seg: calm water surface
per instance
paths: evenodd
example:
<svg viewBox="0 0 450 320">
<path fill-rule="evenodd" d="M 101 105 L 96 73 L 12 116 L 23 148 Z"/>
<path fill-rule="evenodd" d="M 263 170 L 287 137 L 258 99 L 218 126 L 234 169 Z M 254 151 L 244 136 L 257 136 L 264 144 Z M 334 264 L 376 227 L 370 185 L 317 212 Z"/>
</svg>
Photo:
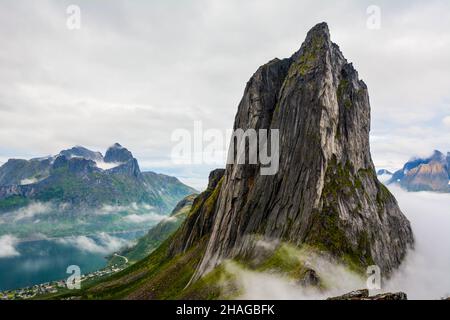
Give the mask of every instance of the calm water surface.
<svg viewBox="0 0 450 320">
<path fill-rule="evenodd" d="M 82 249 L 74 245 L 69 245 L 53 240 L 39 240 L 37 241 L 24 242 L 17 244 L 16 249 L 20 254 L 20 256 L 5 258 L 0 258 L 0 291 L 25 287 L 56 280 L 66 279 L 69 275 L 65 272 L 69 265 L 79 265 L 83 274 L 91 272 L 105 267 L 107 263 L 106 252 L 90 252 Z M 146 232 L 142 231 L 135 231 L 124 233 L 111 235 L 115 237 L 128 240 L 134 240 L 142 236 Z M 95 241 L 96 237 L 89 237 Z"/>
</svg>

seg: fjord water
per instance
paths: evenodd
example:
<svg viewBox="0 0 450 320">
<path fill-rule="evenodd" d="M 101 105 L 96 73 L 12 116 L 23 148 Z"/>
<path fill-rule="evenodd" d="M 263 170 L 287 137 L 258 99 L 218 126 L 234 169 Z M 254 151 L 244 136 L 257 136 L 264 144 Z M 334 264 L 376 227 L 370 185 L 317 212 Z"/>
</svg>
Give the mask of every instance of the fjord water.
<svg viewBox="0 0 450 320">
<path fill-rule="evenodd" d="M 16 249 L 20 254 L 19 256 L 4 258 L 0 258 L 0 291 L 21 288 L 52 281 L 65 279 L 70 275 L 66 273 L 67 267 L 71 265 L 79 265 L 82 274 L 93 272 L 106 266 L 107 264 L 107 255 L 114 252 L 94 251 L 75 245 L 68 244 L 67 242 L 55 240 L 38 240 L 18 243 Z M 143 235 L 145 231 L 134 231 L 112 235 L 116 238 L 125 241 L 132 241 Z M 96 237 L 90 237 L 93 241 L 97 241 Z"/>
</svg>

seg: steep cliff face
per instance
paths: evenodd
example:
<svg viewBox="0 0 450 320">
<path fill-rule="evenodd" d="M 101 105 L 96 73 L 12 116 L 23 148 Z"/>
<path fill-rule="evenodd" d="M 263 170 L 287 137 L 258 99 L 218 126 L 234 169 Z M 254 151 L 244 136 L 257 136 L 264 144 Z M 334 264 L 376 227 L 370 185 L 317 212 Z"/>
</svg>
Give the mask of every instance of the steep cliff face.
<svg viewBox="0 0 450 320">
<path fill-rule="evenodd" d="M 334 255 L 362 266 L 377 263 L 385 272 L 389 272 L 400 264 L 413 238 L 409 222 L 402 214 L 394 197 L 377 179 L 369 148 L 370 108 L 367 87 L 358 77 L 356 70 L 344 58 L 337 45 L 331 42 L 327 25 L 323 23 L 312 28 L 300 49 L 290 58 L 282 60 L 276 59 L 259 68 L 248 83 L 237 113 L 234 129 L 279 129 L 280 141 L 280 160 L 278 173 L 274 175 L 260 175 L 259 165 L 228 165 L 226 169 L 214 209 L 210 235 L 206 251 L 195 275 L 194 280 L 205 274 L 224 259 L 251 256 L 256 240 L 281 240 L 297 245 L 310 244 L 330 252 Z"/>
<path fill-rule="evenodd" d="M 198 196 L 193 203 L 187 221 L 182 226 L 171 245 L 169 252 L 169 256 L 174 256 L 179 253 L 185 252 L 198 243 L 202 239 L 209 237 L 214 222 L 216 205 L 223 180 L 223 177 L 225 170 L 221 169 L 216 169 L 210 173 L 207 189 Z"/>
<path fill-rule="evenodd" d="M 194 200 L 198 197 L 197 193 L 186 197 L 177 204 L 170 215 L 170 219 L 163 220 L 149 230 L 146 235 L 138 239 L 137 243 L 131 247 L 125 249 L 119 254 L 126 257 L 127 257 L 131 263 L 140 261 L 146 257 L 157 248 L 175 232 L 176 232 L 187 217 L 190 211 Z M 116 261 L 117 257 L 113 257 L 110 261 Z"/>
</svg>

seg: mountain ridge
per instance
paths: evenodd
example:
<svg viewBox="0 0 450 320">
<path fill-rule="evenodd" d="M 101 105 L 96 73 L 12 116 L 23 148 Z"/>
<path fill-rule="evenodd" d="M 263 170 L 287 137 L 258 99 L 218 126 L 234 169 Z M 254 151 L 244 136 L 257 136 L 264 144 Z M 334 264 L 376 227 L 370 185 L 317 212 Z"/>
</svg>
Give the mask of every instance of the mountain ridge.
<svg viewBox="0 0 450 320">
<path fill-rule="evenodd" d="M 406 162 L 402 169 L 396 171 L 386 183 L 389 184 L 397 184 L 408 191 L 423 191 L 450 192 L 450 151 L 446 155 L 442 152 L 436 149 L 431 156 L 423 158 L 416 157 Z"/>
<path fill-rule="evenodd" d="M 5 210 L 17 209 L 31 201 L 61 201 L 77 207 L 83 207 L 90 208 L 105 205 L 120 205 L 134 203 L 147 203 L 153 205 L 159 212 L 168 212 L 184 197 L 197 191 L 185 185 L 175 178 L 152 172 L 141 172 L 138 162 L 129 150 L 116 143 L 106 151 L 105 157 L 99 152 L 95 152 L 83 147 L 79 146 L 64 150 L 54 156 L 43 158 L 35 158 L 30 160 L 10 159 L 0 167 L 0 209 Z M 8 199 L 12 206 L 7 207 Z"/>
</svg>

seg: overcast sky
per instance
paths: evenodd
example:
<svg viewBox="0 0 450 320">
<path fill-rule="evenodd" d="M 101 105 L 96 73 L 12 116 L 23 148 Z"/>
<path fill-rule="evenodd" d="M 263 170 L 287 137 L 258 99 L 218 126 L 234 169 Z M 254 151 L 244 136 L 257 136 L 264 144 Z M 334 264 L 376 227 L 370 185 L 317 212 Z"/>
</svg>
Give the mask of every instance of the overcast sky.
<svg viewBox="0 0 450 320">
<path fill-rule="evenodd" d="M 56 153 L 60 150 L 75 145 L 81 145 L 104 152 L 109 145 L 119 142 L 131 150 L 140 162 L 142 168 L 175 175 L 201 189 L 212 165 L 176 166 L 170 160 L 172 132 L 179 127 L 192 130 L 194 121 L 201 120 L 205 129 L 212 128 L 224 131 L 231 128 L 246 82 L 259 66 L 276 57 L 288 57 L 300 47 L 308 30 L 318 22 L 328 21 L 332 37 L 369 87 L 372 110 L 371 150 L 376 166 L 396 169 L 413 155 L 426 155 L 436 149 L 450 152 L 450 1 L 445 1 L 329 1 L 270 0 L 114 1 L 54 1 L 2 0 L 0 6 L 0 163 L 11 157 L 34 157 Z M 68 15 L 66 11 L 69 4 L 77 4 L 81 10 L 81 30 L 69 30 L 66 25 Z M 378 31 L 367 28 L 367 7 L 373 3 L 381 8 L 381 27 Z"/>
</svg>

